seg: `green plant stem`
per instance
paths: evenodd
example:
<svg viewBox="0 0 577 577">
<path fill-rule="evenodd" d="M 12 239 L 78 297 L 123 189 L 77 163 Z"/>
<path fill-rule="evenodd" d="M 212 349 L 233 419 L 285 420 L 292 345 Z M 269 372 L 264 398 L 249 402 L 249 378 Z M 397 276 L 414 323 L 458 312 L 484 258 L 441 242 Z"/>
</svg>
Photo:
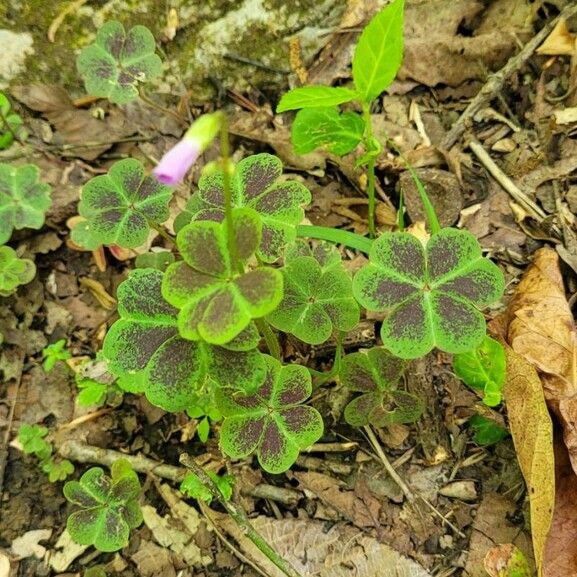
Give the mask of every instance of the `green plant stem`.
<svg viewBox="0 0 577 577">
<path fill-rule="evenodd" d="M 16 142 L 20 142 L 20 140 L 18 136 L 9 123 L 7 119 L 7 118 L 2 111 L 1 109 L 0 111 L 0 120 L 7 131 L 11 134 L 13 138 Z"/>
<path fill-rule="evenodd" d="M 318 377 L 318 380 L 315 384 L 315 388 L 321 386 L 340 373 L 343 349 L 342 343 L 345 333 L 341 331 L 339 331 L 336 338 L 337 342 L 333 364 L 329 372 L 321 372 L 310 368 L 308 369 L 312 376 Z"/>
<path fill-rule="evenodd" d="M 358 234 L 338 229 L 334 229 L 329 227 L 317 226 L 297 225 L 297 236 L 303 238 L 310 238 L 324 240 L 343 245 L 361 251 L 367 255 L 370 251 L 373 241 Z"/>
<path fill-rule="evenodd" d="M 202 467 L 197 464 L 192 457 L 185 453 L 180 455 L 180 462 L 194 473 L 211 494 L 225 509 L 242 531 L 262 553 L 288 577 L 302 577 L 294 567 L 287 561 L 280 556 L 254 527 L 250 522 L 245 512 L 241 507 L 226 500 L 218 487 L 214 482 L 207 474 Z"/>
<path fill-rule="evenodd" d="M 159 224 L 149 220 L 148 225 L 159 233 L 159 235 L 165 239 L 173 244 L 176 244 L 176 240 L 163 226 Z"/>
<path fill-rule="evenodd" d="M 281 351 L 279 343 L 277 339 L 268 322 L 263 318 L 255 319 L 255 323 L 261 334 L 265 340 L 268 349 L 271 356 L 278 360 L 281 360 Z"/>
<path fill-rule="evenodd" d="M 230 170 L 230 155 L 228 135 L 228 128 L 226 116 L 223 115 L 220 134 L 221 144 L 221 166 L 223 178 L 224 205 L 227 246 L 231 262 L 231 269 L 239 273 L 243 273 L 244 269 L 240 260 L 236 243 L 233 219 L 232 216 L 232 200 Z"/>
<path fill-rule="evenodd" d="M 369 233 L 369 238 L 374 239 L 376 234 L 375 217 L 376 202 L 375 195 L 375 157 L 371 154 L 368 159 L 367 166 L 367 182 Z M 369 103 L 363 103 L 363 117 L 365 121 L 365 130 L 363 139 L 364 143 L 365 151 L 368 152 L 372 149 L 372 143 L 373 137 L 371 116 Z"/>
</svg>

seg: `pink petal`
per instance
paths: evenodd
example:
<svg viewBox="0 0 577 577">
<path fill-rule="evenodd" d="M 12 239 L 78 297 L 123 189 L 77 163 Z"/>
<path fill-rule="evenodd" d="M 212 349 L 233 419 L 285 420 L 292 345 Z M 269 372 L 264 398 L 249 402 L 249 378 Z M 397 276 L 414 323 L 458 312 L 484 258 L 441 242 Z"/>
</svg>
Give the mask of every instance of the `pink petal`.
<svg viewBox="0 0 577 577">
<path fill-rule="evenodd" d="M 180 141 L 163 156 L 159 163 L 153 171 L 154 176 L 164 185 L 174 186 L 181 182 L 192 165 L 198 158 L 201 152 L 200 144 L 197 141 L 185 138 Z"/>
</svg>

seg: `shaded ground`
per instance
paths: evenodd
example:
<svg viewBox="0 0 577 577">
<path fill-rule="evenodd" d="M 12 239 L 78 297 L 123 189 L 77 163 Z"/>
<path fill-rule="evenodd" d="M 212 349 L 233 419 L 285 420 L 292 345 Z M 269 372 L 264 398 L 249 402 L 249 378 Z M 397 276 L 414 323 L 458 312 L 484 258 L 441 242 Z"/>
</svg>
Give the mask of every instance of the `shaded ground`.
<svg viewBox="0 0 577 577">
<path fill-rule="evenodd" d="M 180 137 L 186 123 L 143 103 L 119 108 L 102 101 L 68 102 L 83 95 L 70 52 L 90 41 L 94 24 L 129 7 L 126 24 L 151 23 L 168 57 L 164 79 L 156 88 L 159 102 L 185 117 L 217 103 L 230 112 L 233 148 L 239 158 L 258 151 L 276 152 L 292 175 L 310 187 L 314 200 L 307 217 L 313 223 L 367 232 L 364 180 L 352 156 L 341 159 L 320 152 L 298 158 L 292 151 L 289 138 L 290 115 L 275 118 L 271 112 L 287 83 L 347 83 L 350 58 L 358 30 L 377 8 L 372 3 L 349 0 L 340 28 L 326 35 L 308 31 L 319 41 L 289 62 L 286 39 L 310 25 L 337 26 L 343 6 L 342 2 L 304 3 L 303 14 L 289 12 L 284 26 L 273 9 L 277 3 L 254 2 L 265 9 L 270 23 L 246 32 L 249 39 L 271 32 L 283 49 L 272 53 L 248 50 L 260 66 L 214 56 L 224 63 L 213 82 L 199 84 L 182 63 L 196 61 L 186 43 L 200 44 L 195 33 L 229 13 L 221 4 L 206 2 L 206 13 L 182 2 L 177 26 L 167 19 L 169 12 L 130 8 L 129 3 L 87 3 L 63 20 L 53 44 L 40 44 L 62 3 L 39 10 L 31 3 L 15 3 L 0 9 L 0 20 L 6 28 L 22 33 L 21 21 L 34 38 L 36 54 L 26 60 L 27 71 L 11 82 L 10 92 L 32 135 L 24 147 L 16 145 L 0 155 L 0 162 L 36 162 L 53 188 L 53 201 L 44 230 L 15 233 L 10 243 L 35 259 L 39 276 L 14 296 L 0 301 L 0 330 L 6 339 L 0 350 L 0 427 L 11 441 L 21 423 L 42 423 L 50 428 L 54 444 L 76 463 L 76 475 L 84 471 L 90 458 L 73 450 L 75 441 L 178 466 L 178 455 L 184 448 L 214 470 L 230 470 L 237 478 L 237 498 L 263 533 L 306 574 L 377 576 L 384 566 L 401 564 L 399 553 L 417 562 L 406 569 L 410 575 L 484 576 L 483 556 L 491 544 L 513 542 L 531 557 L 525 489 L 510 439 L 486 449 L 473 444 L 466 422 L 478 400 L 451 372 L 450 357 L 438 352 L 411 364 L 406 388 L 424 398 L 427 410 L 420 423 L 379 432 L 378 442 L 402 478 L 419 497 L 411 502 L 385 472 L 377 450 L 361 432 L 342 423 L 345 394 L 336 382 L 317 392 L 312 401 L 325 417 L 326 436 L 285 475 L 267 475 L 254 462 L 224 463 L 214 433 L 205 446 L 195 437 L 196 421 L 151 407 L 145 399 L 127 394 L 114 410 L 85 409 L 75 404 L 76 388 L 72 371 L 62 362 L 49 374 L 41 368 L 41 349 L 64 337 L 75 360 L 96 357 L 107 328 L 115 320 L 114 294 L 132 266 L 133 252 L 120 261 L 108 252 L 98 268 L 93 254 L 70 248 L 67 220 L 75 215 L 81 186 L 120 157 L 133 156 L 151 165 Z M 399 79 L 373 110 L 377 139 L 390 138 L 420 172 L 445 226 L 457 224 L 471 231 L 506 274 L 509 296 L 536 249 L 552 242 L 562 259 L 568 295 L 577 292 L 575 227 L 577 154 L 574 137 L 577 75 L 574 55 L 534 55 L 511 74 L 505 86 L 487 101 L 457 141 L 447 146 L 447 133 L 488 78 L 561 11 L 567 2 L 432 0 L 409 3 L 406 15 L 406 57 Z M 129 546 L 118 554 L 97 554 L 92 548 L 72 554 L 70 544 L 58 544 L 69 510 L 58 484 L 50 484 L 33 459 L 9 447 L 1 494 L 0 547 L 14 548 L 14 540 L 32 530 L 47 529 L 36 555 L 12 555 L 11 575 L 78 574 L 87 567 L 104 564 L 109 575 L 135 576 L 256 575 L 255 568 L 225 546 L 229 542 L 262 567 L 244 536 L 220 510 L 177 505 L 165 479 L 144 475 L 147 523 L 133 533 Z M 416 192 L 395 152 L 384 152 L 378 162 L 380 230 L 391 230 L 400 185 L 404 188 L 410 219 L 421 220 Z M 528 211 L 488 174 L 488 165 L 467 146 L 476 139 L 504 173 L 544 212 L 542 218 Z M 286 360 L 329 369 L 335 351 L 329 346 L 312 350 L 288 339 L 283 343 Z M 374 345 L 380 319 L 371 316 L 346 343 L 348 351 Z M 176 192 L 173 219 L 195 185 L 199 170 Z M 351 271 L 362 265 L 365 257 L 346 251 Z M 228 52 L 245 57 L 245 45 L 232 43 Z M 218 152 L 210 149 L 203 160 L 210 161 Z M 56 552 L 70 554 L 63 562 Z M 489 311 L 491 318 L 505 306 Z M 329 12 L 335 22 L 322 20 Z M 291 74 L 271 72 L 276 67 Z"/>
</svg>

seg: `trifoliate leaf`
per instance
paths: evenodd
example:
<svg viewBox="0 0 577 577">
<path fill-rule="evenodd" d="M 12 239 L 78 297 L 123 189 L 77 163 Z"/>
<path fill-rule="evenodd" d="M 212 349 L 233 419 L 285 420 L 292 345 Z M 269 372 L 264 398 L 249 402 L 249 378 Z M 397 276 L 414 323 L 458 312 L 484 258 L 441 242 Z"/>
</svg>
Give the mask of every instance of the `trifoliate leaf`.
<svg viewBox="0 0 577 577">
<path fill-rule="evenodd" d="M 25 228 L 39 229 L 43 226 L 45 214 L 51 203 L 50 196 L 51 187 L 47 184 L 40 181 L 39 176 L 40 172 L 37 166 L 28 164 L 17 167 L 6 164 L 0 164 L 0 245 L 5 243 L 10 239 L 13 229 L 19 230 Z"/>
<path fill-rule="evenodd" d="M 453 353 L 461 353 L 476 348 L 481 342 L 486 332 L 484 316 L 477 309 L 499 300 L 504 290 L 504 277 L 497 266 L 482 256 L 480 247 L 474 236 L 467 231 L 447 228 L 432 236 L 425 248 L 418 239 L 407 233 L 386 233 L 374 242 L 369 255 L 370 263 L 358 271 L 353 280 L 353 291 L 358 302 L 368 310 L 385 312 L 385 318 L 380 332 L 385 347 L 400 358 L 415 358 L 425 355 L 434 347 Z"/>
<path fill-rule="evenodd" d="M 221 449 L 232 458 L 244 458 L 255 452 L 263 469 L 271 473 L 280 473 L 286 471 L 296 460 L 300 451 L 317 441 L 323 434 L 323 421 L 316 409 L 303 404 L 310 395 L 312 390 L 310 374 L 305 367 L 296 365 L 283 366 L 273 358 L 266 356 L 267 366 L 267 374 L 263 385 L 252 395 L 232 394 L 226 389 L 217 389 L 215 400 L 224 418 L 221 430 Z"/>
<path fill-rule="evenodd" d="M 84 80 L 87 92 L 97 97 L 107 97 L 112 103 L 125 104 L 138 96 L 138 84 L 147 82 L 158 76 L 162 69 L 162 62 L 159 56 L 155 54 L 156 47 L 154 37 L 148 28 L 140 25 L 133 27 L 127 34 L 121 22 L 111 21 L 105 23 L 97 32 L 95 43 L 84 48 L 77 59 L 77 68 Z"/>
</svg>

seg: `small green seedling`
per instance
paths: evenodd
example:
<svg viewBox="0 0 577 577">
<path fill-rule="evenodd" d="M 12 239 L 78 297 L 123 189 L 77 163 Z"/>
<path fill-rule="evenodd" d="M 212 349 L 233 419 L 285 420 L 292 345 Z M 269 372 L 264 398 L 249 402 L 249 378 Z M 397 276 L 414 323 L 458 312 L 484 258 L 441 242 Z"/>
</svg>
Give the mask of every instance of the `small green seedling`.
<svg viewBox="0 0 577 577">
<path fill-rule="evenodd" d="M 43 359 L 43 367 L 46 372 L 50 372 L 58 361 L 65 361 L 71 358 L 72 354 L 66 348 L 67 343 L 65 339 L 61 339 L 56 342 L 45 347 L 42 352 Z"/>
<path fill-rule="evenodd" d="M 370 263 L 359 270 L 353 279 L 353 290 L 358 302 L 369 310 L 385 312 L 386 316 L 382 324 L 381 335 L 384 346 L 397 356 L 408 359 L 421 357 L 436 347 L 446 352 L 463 353 L 475 348 L 482 342 L 486 332 L 485 320 L 478 308 L 493 303 L 501 298 L 504 288 L 503 274 L 495 264 L 482 257 L 480 245 L 472 234 L 466 231 L 448 228 L 432 235 L 425 248 L 417 238 L 407 233 L 385 233 L 374 242 L 369 255 Z"/>
<path fill-rule="evenodd" d="M 0 91 L 0 151 L 10 147 L 16 137 L 21 139 L 26 136 L 23 132 L 23 121 L 21 117 L 12 110 L 11 104 L 4 92 Z"/>
<path fill-rule="evenodd" d="M 216 403 L 224 418 L 220 442 L 222 451 L 233 458 L 244 458 L 255 452 L 263 469 L 270 473 L 280 473 L 289 469 L 296 460 L 300 451 L 317 441 L 323 434 L 323 421 L 321 415 L 312 407 L 303 404 L 312 392 L 311 378 L 307 368 L 296 365 L 282 366 L 277 360 L 267 356 L 267 374 L 264 382 L 254 395 L 232 394 L 230 389 L 219 388 L 216 393 Z"/>
<path fill-rule="evenodd" d="M 506 357 L 504 348 L 500 343 L 486 335 L 481 344 L 475 350 L 455 355 L 453 362 L 453 368 L 456 375 L 467 385 L 473 389 L 482 393 L 484 404 L 493 407 L 501 403 L 502 397 L 502 391 L 506 377 Z"/>
<path fill-rule="evenodd" d="M 9 296 L 15 292 L 17 287 L 31 282 L 35 276 L 36 272 L 36 267 L 33 261 L 23 258 L 19 258 L 15 250 L 7 246 L 0 246 L 0 297 L 5 297 Z"/>
<path fill-rule="evenodd" d="M 272 263 L 280 257 L 285 246 L 296 239 L 296 226 L 304 219 L 304 206 L 311 202 L 311 194 L 301 183 L 294 181 L 278 181 L 282 174 L 282 163 L 277 157 L 264 153 L 250 156 L 240 161 L 237 166 L 231 182 L 232 194 L 232 206 L 238 208 L 246 207 L 254 210 L 258 215 L 262 224 L 262 232 L 256 254 L 263 262 Z M 191 198 L 186 209 L 175 224 L 177 229 L 193 219 L 198 221 L 211 220 L 220 222 L 224 220 L 224 186 L 222 170 L 213 174 L 203 176 L 199 182 L 199 190 Z"/>
<path fill-rule="evenodd" d="M 285 250 L 285 265 L 282 270 L 284 278 L 284 294 L 283 299 L 277 309 L 267 317 L 272 326 L 285 332 L 293 334 L 305 343 L 320 344 L 329 339 L 334 330 L 348 331 L 355 327 L 359 320 L 359 308 L 352 292 L 352 276 L 342 265 L 340 253 L 328 244 L 322 244 L 311 250 L 304 242 Z"/>
<path fill-rule="evenodd" d="M 491 419 L 480 414 L 475 414 L 470 418 L 468 422 L 474 432 L 473 441 L 480 445 L 489 445 L 494 444 L 506 438 L 509 434 L 508 430 L 503 427 Z"/>
<path fill-rule="evenodd" d="M 103 355 L 111 372 L 120 378 L 118 385 L 129 392 L 144 392 L 150 402 L 169 411 L 181 411 L 194 406 L 206 382 L 208 375 L 217 382 L 226 386 L 230 383 L 245 391 L 254 391 L 264 378 L 266 369 L 263 356 L 256 348 L 260 339 L 254 325 L 250 325 L 233 340 L 223 346 L 213 346 L 206 342 L 183 339 L 179 334 L 177 324 L 178 309 L 167 303 L 160 292 L 164 274 L 155 269 L 136 269 L 119 287 L 117 295 L 120 319 L 113 324 L 106 336 L 103 348 Z"/>
<path fill-rule="evenodd" d="M 172 189 L 158 182 L 154 177 L 145 175 L 144 166 L 138 161 L 130 158 L 116 162 L 106 175 L 100 175 L 93 178 L 84 185 L 78 209 L 79 214 L 87 219 L 72 230 L 72 241 L 92 251 L 100 245 L 118 245 L 124 248 L 135 248 L 145 243 L 150 231 L 150 225 L 164 222 L 169 216 L 168 205 L 172 196 Z"/>
<path fill-rule="evenodd" d="M 39 464 L 43 472 L 47 473 L 49 481 L 53 483 L 59 481 L 65 480 L 68 476 L 74 472 L 74 467 L 70 461 L 63 459 L 58 459 L 53 456 L 53 447 L 45 438 L 48 434 L 48 430 L 45 426 L 24 424 L 20 426 L 18 433 L 18 439 L 22 446 L 24 453 L 29 454 L 33 454 L 40 460 Z"/>
<path fill-rule="evenodd" d="M 215 423 L 222 420 L 222 416 L 215 404 L 214 399 L 212 394 L 203 394 L 198 396 L 193 405 L 186 409 L 188 416 L 198 421 L 196 433 L 201 442 L 206 443 L 208 439 L 210 431 L 211 423 Z M 262 360 L 264 369 L 264 357 Z"/>
<path fill-rule="evenodd" d="M 45 214 L 51 204 L 50 195 L 51 187 L 39 180 L 39 170 L 37 166 L 28 164 L 17 167 L 6 164 L 0 164 L 0 245 L 5 244 L 10 238 L 14 229 L 19 230 L 25 228 L 40 229 L 44 223 Z"/>
<path fill-rule="evenodd" d="M 213 496 L 206 487 L 194 473 L 187 473 L 180 485 L 180 490 L 186 497 L 204 501 L 208 504 L 212 503 Z M 226 475 L 220 476 L 208 470 L 207 474 L 212 480 L 221 492 L 223 498 L 227 501 L 231 500 L 235 478 L 232 475 Z"/>
<path fill-rule="evenodd" d="M 121 22 L 109 21 L 98 30 L 95 42 L 82 50 L 77 59 L 77 68 L 85 83 L 86 89 L 91 95 L 107 98 L 112 102 L 118 104 L 125 104 L 139 96 L 138 84 L 148 82 L 159 76 L 162 70 L 162 62 L 159 56 L 155 54 L 156 46 L 155 40 L 149 29 L 140 25 L 133 27 L 127 34 Z"/>
<path fill-rule="evenodd" d="M 247 328 L 253 319 L 257 319 L 271 313 L 282 300 L 283 280 L 280 271 L 267 267 L 261 267 L 245 272 L 234 269 L 228 246 L 226 224 L 209 221 L 196 221 L 180 230 L 177 237 L 177 247 L 184 260 L 170 265 L 165 273 L 162 286 L 162 294 L 169 303 L 180 309 L 178 317 L 178 330 L 184 338 L 194 340 L 202 339 L 211 344 L 223 345 L 231 341 Z M 239 261 L 244 264 L 252 257 L 259 246 L 262 234 L 261 220 L 253 209 L 245 208 L 233 211 L 233 226 Z"/>
<path fill-rule="evenodd" d="M 344 412 L 345 420 L 350 424 L 358 427 L 370 425 L 377 427 L 385 427 L 390 425 L 414 422 L 420 418 L 424 408 L 421 400 L 414 395 L 397 389 L 399 381 L 405 369 L 405 362 L 382 348 L 376 347 L 364 352 L 358 352 L 347 355 L 342 361 L 340 376 L 342 383 L 353 391 L 363 393 L 350 402 L 346 407 Z"/>
<path fill-rule="evenodd" d="M 76 383 L 79 390 L 79 393 L 76 399 L 79 405 L 86 406 L 101 405 L 105 401 L 109 387 L 104 383 L 99 382 L 93 379 L 83 378 L 76 374 Z"/>
<path fill-rule="evenodd" d="M 138 477 L 127 460 L 120 459 L 111 466 L 111 478 L 105 475 L 101 468 L 93 467 L 83 474 L 79 481 L 68 481 L 64 487 L 64 494 L 67 500 L 82 508 L 68 516 L 67 528 L 73 540 L 82 545 L 94 545 L 97 550 L 105 552 L 117 551 L 128 545 L 130 530 L 139 526 L 143 519 L 141 510 L 137 500 L 140 492 L 140 485 Z"/>
</svg>

